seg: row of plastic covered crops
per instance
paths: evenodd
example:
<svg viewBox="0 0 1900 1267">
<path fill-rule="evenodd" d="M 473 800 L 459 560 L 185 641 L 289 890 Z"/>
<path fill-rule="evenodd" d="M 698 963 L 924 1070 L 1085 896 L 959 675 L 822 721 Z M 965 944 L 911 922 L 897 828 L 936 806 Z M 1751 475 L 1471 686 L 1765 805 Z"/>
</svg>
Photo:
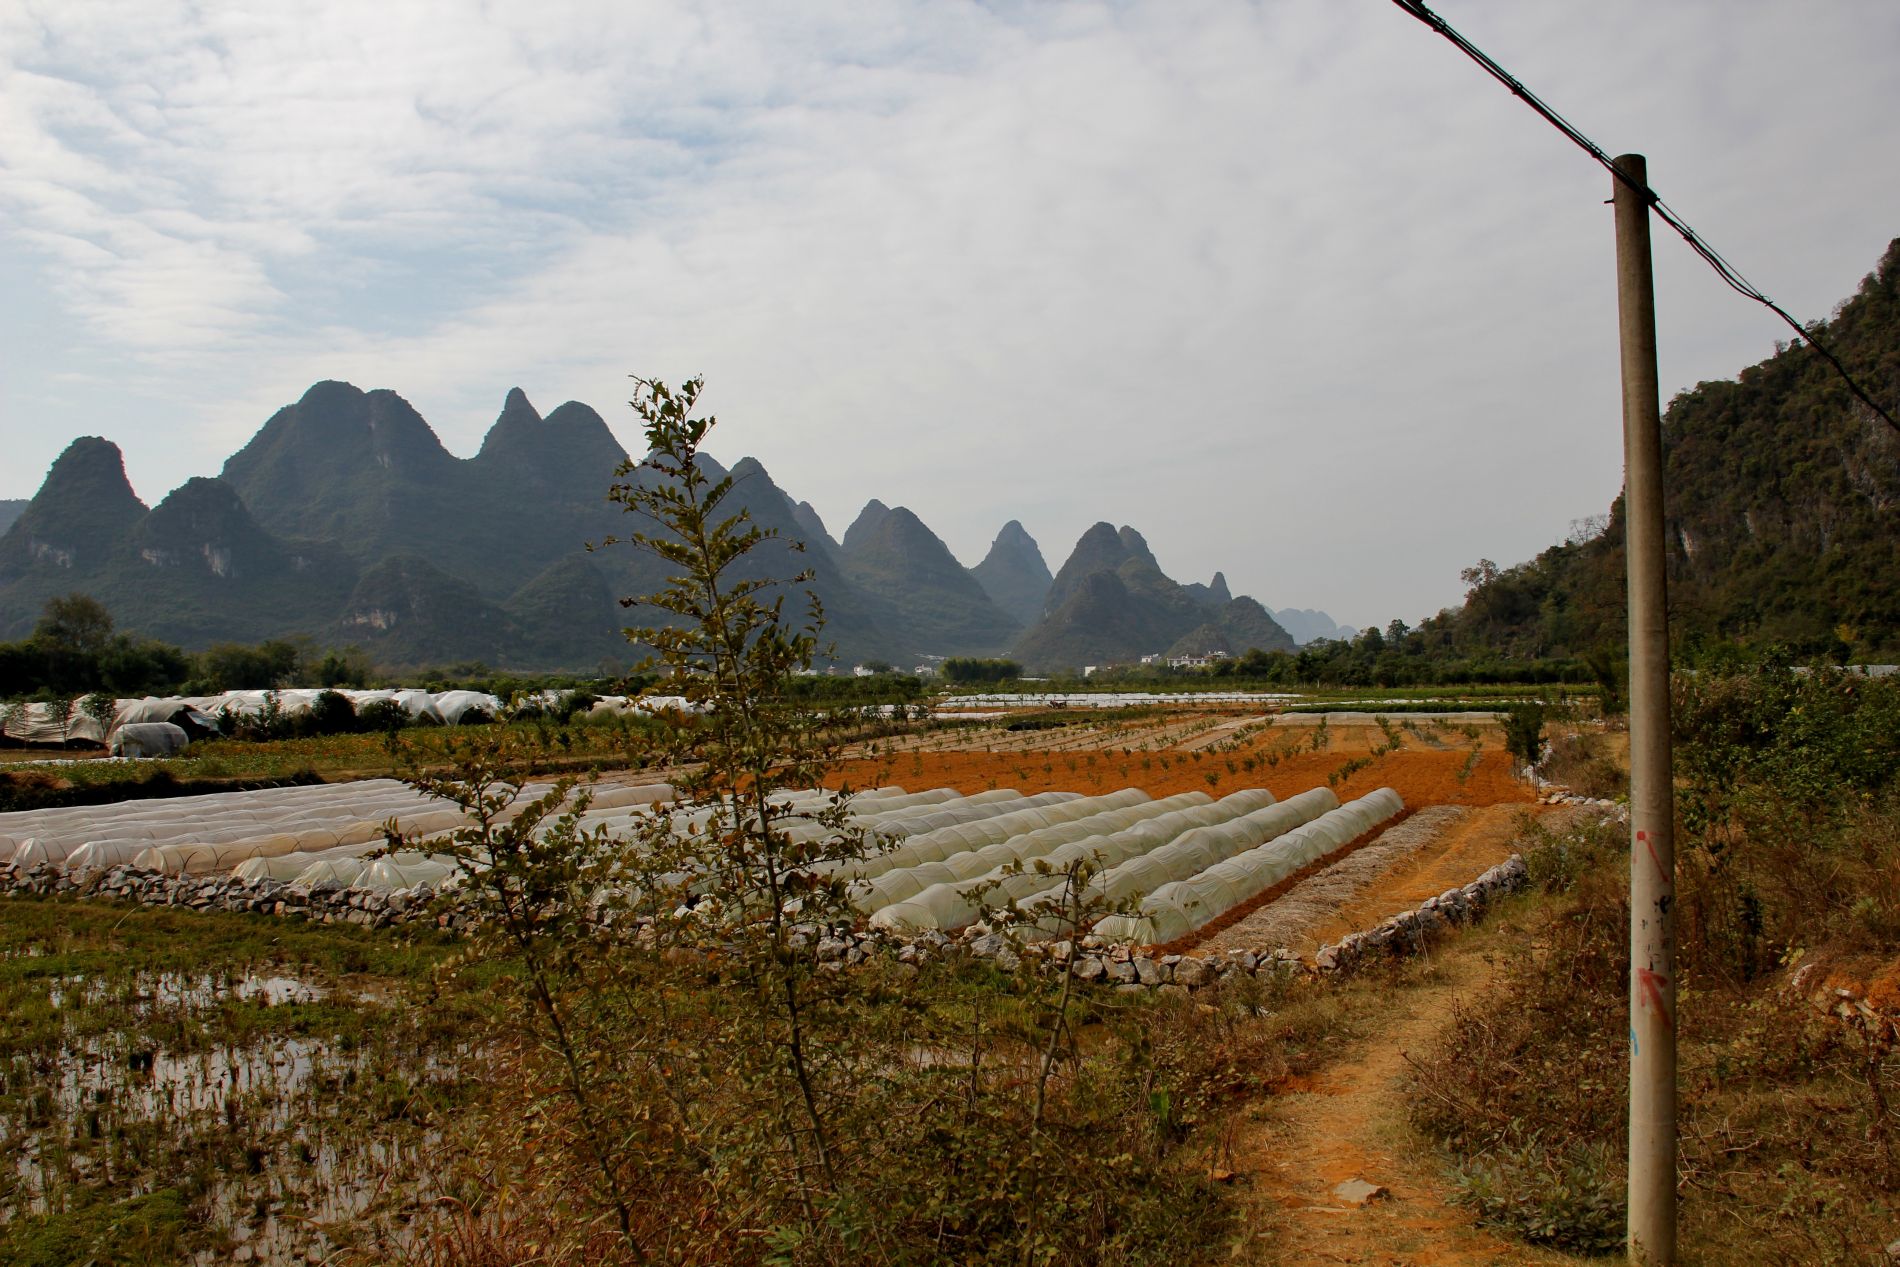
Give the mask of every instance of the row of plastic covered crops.
<svg viewBox="0 0 1900 1267">
<path fill-rule="evenodd" d="M 1096 796 L 1001 789 L 965 796 L 945 787 L 917 793 L 886 786 L 855 795 L 849 819 L 874 842 L 868 856 L 829 866 L 848 883 L 852 903 L 875 926 L 895 931 L 956 930 L 1012 904 L 1044 935 L 1066 932 L 1079 916 L 1114 909 L 1094 930 L 1114 940 L 1161 944 L 1185 936 L 1401 813 L 1404 803 L 1389 787 L 1343 805 L 1324 787 L 1278 801 L 1265 788 L 1239 791 L 1217 800 L 1200 791 L 1154 799 L 1136 788 Z M 461 811 L 392 780 L 0 814 L 0 863 L 52 862 L 78 872 L 128 863 L 170 874 L 232 873 L 238 878 L 389 891 L 451 881 L 455 864 L 428 850 L 428 839 L 465 825 Z M 659 785 L 597 787 L 581 824 L 624 840 L 653 827 L 655 814 L 670 815 L 672 831 L 699 831 L 711 812 L 669 809 L 673 788 Z M 814 789 L 783 794 L 794 836 L 811 837 L 832 830 L 797 814 L 829 804 L 832 793 Z M 420 848 L 385 854 L 385 823 L 393 818 Z M 1066 877 L 1075 863 L 1089 863 L 1089 879 L 1078 890 Z M 529 784 L 527 798 L 547 789 Z"/>
<path fill-rule="evenodd" d="M 940 710 L 1060 707 L 1114 709 L 1154 704 L 1234 703 L 1266 705 L 1299 698 L 1289 693 L 1249 691 L 1163 692 L 988 692 L 953 695 L 940 705 Z"/>
<path fill-rule="evenodd" d="M 1331 791 L 1319 787 L 1278 803 L 1266 789 L 1243 790 L 1217 800 L 1195 791 L 1153 800 L 1134 788 L 914 836 L 866 862 L 851 865 L 853 902 L 876 926 L 898 931 L 962 928 L 1011 903 L 1046 935 L 1072 929 L 1077 917 L 1107 909 L 1133 910 L 1101 919 L 1094 932 L 1113 940 L 1153 944 L 1177 940 L 1260 894 L 1294 872 L 1403 812 L 1402 798 L 1386 787 L 1342 806 Z M 1088 862 L 1093 875 L 1078 889 L 1067 877 L 1075 863 Z"/>
<path fill-rule="evenodd" d="M 267 789 L 83 807 L 0 813 L 0 864 L 30 865 L 47 861 L 78 873 L 127 864 L 176 876 L 229 873 L 250 881 L 268 879 L 306 885 L 322 882 L 382 891 L 441 883 L 455 871 L 449 858 L 428 852 L 429 840 L 465 826 L 468 820 L 453 804 L 423 796 L 398 781 L 385 779 L 343 784 Z M 894 785 L 858 793 L 850 803 L 850 818 L 876 840 L 888 841 L 1025 807 L 1061 803 L 1077 794 L 1055 792 L 1026 796 L 1014 790 L 993 790 L 965 797 L 946 787 L 912 794 Z M 673 831 L 702 830 L 710 812 L 667 809 L 675 794 L 668 784 L 636 786 L 604 785 L 593 788 L 579 825 L 624 840 L 652 827 L 654 814 L 668 813 Z M 833 793 L 813 789 L 782 794 L 792 835 L 810 837 L 830 830 L 805 814 L 832 803 Z M 386 824 L 393 819 L 403 835 L 419 840 L 418 849 L 386 853 Z M 548 791 L 548 784 L 523 785 L 521 804 Z"/>
<path fill-rule="evenodd" d="M 53 705 L 41 702 L 27 703 L 8 713 L 0 725 L 7 736 L 28 743 L 60 744 L 75 739 L 105 744 L 122 725 L 189 721 L 199 732 L 219 730 L 225 717 L 255 718 L 273 711 L 290 719 L 310 713 L 323 690 L 311 688 L 290 689 L 233 691 L 208 696 L 158 696 L 115 700 L 110 716 L 97 717 L 76 700 L 67 705 L 67 717 L 59 717 Z M 336 693 L 348 699 L 357 712 L 383 701 L 393 702 L 416 724 L 451 724 L 502 719 L 517 711 L 537 712 L 559 706 L 563 692 L 547 691 L 506 701 L 490 693 L 466 690 L 434 692 L 418 689 L 337 689 Z M 597 697 L 586 710 L 590 715 L 692 708 L 683 698 L 671 696 Z"/>
</svg>

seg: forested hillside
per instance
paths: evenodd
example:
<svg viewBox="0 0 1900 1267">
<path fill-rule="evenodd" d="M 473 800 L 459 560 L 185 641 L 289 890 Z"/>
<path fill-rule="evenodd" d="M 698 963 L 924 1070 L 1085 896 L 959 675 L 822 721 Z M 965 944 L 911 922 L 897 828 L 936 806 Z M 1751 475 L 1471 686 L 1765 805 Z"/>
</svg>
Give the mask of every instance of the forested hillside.
<svg viewBox="0 0 1900 1267">
<path fill-rule="evenodd" d="M 1678 642 L 1786 643 L 1802 652 L 1880 658 L 1900 653 L 1900 436 L 1854 398 L 1832 368 L 1801 340 L 1729 380 L 1702 383 L 1669 402 L 1663 424 L 1672 627 Z M 1428 648 L 1491 649 L 1516 657 L 1582 654 L 1623 642 L 1623 523 L 1620 497 L 1597 527 L 1516 567 L 1501 569 L 1483 562 L 1467 574 L 1470 592 L 1464 606 L 1428 621 L 1413 635 Z M 1889 412 L 1900 409 L 1900 240 L 1893 242 L 1878 267 L 1828 321 L 1812 327 Z"/>
</svg>

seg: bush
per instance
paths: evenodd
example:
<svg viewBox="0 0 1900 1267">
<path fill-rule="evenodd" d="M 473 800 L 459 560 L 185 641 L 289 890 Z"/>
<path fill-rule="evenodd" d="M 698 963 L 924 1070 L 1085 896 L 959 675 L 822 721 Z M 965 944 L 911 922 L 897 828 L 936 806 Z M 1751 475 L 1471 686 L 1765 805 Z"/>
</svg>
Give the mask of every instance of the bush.
<svg viewBox="0 0 1900 1267">
<path fill-rule="evenodd" d="M 381 699 L 367 704 L 355 713 L 359 728 L 365 731 L 388 733 L 394 733 L 415 724 L 407 710 L 394 699 Z"/>
<path fill-rule="evenodd" d="M 1506 749 L 1516 760 L 1519 767 L 1528 768 L 1537 765 L 1543 755 L 1546 708 L 1542 703 L 1533 701 L 1509 704 L 1504 711 L 1504 740 Z"/>
<path fill-rule="evenodd" d="M 1600 1145 L 1578 1150 L 1554 1166 L 1552 1158 L 1536 1148 L 1497 1152 L 1464 1164 L 1453 1176 L 1460 1190 L 1457 1200 L 1474 1208 L 1482 1221 L 1510 1230 L 1528 1242 L 1586 1255 L 1611 1255 L 1623 1252 L 1626 1218 L 1623 1181 L 1615 1148 Z"/>
<path fill-rule="evenodd" d="M 1611 754 L 1608 736 L 1595 730 L 1579 730 L 1555 738 L 1541 767 L 1545 777 L 1582 795 L 1610 799 L 1626 798 L 1629 788 L 1628 774 Z"/>
<path fill-rule="evenodd" d="M 358 718 L 355 707 L 349 698 L 334 690 L 325 690 L 316 697 L 309 712 L 303 719 L 309 735 L 326 735 L 351 733 L 358 729 Z"/>
</svg>

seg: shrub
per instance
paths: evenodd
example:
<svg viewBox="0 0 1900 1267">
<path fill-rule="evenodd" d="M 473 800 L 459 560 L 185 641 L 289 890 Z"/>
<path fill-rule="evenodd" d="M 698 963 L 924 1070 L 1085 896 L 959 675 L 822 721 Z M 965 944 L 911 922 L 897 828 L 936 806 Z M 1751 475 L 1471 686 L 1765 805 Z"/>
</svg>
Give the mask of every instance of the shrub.
<svg viewBox="0 0 1900 1267">
<path fill-rule="evenodd" d="M 394 733 L 415 724 L 406 709 L 394 699 L 382 699 L 368 703 L 356 712 L 357 723 L 362 730 L 375 732 Z"/>
<path fill-rule="evenodd" d="M 325 690 L 317 696 L 304 720 L 310 733 L 316 735 L 344 734 L 354 732 L 358 727 L 358 717 L 355 707 L 348 697 L 334 690 Z"/>
<path fill-rule="evenodd" d="M 1496 1152 L 1460 1166 L 1454 1176 L 1460 1190 L 1457 1200 L 1472 1207 L 1483 1221 L 1515 1232 L 1528 1242 L 1586 1255 L 1619 1255 L 1624 1247 L 1625 1210 L 1623 1184 L 1615 1149 L 1599 1144 L 1564 1156 L 1559 1164 L 1537 1148 Z"/>
</svg>

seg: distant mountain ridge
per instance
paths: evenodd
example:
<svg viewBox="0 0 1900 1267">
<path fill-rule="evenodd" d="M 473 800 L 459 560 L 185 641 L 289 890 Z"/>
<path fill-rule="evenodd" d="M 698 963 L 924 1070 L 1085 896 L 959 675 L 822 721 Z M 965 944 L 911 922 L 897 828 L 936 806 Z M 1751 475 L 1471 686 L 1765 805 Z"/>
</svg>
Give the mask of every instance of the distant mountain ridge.
<svg viewBox="0 0 1900 1267">
<path fill-rule="evenodd" d="M 149 509 L 130 488 L 118 446 L 98 436 L 77 439 L 56 459 L 34 499 L 0 505 L 0 638 L 24 636 L 49 597 L 77 590 L 101 599 L 124 627 L 192 647 L 302 635 L 322 646 L 356 645 L 389 668 L 481 660 L 497 667 L 614 671 L 636 659 L 621 629 L 650 619 L 616 600 L 657 590 L 667 579 L 660 563 L 625 546 L 589 552 L 584 545 L 626 530 L 621 510 L 604 496 L 626 454 L 603 419 L 587 405 L 569 401 L 543 416 L 519 388 L 512 389 L 473 458 L 451 455 L 424 419 L 396 392 L 325 380 L 273 414 L 215 477 L 192 478 Z M 771 546 L 752 562 L 756 575 L 786 576 L 808 568 L 839 661 L 885 660 L 907 669 L 929 655 L 1029 655 L 1035 664 L 1064 663 L 1083 647 L 1070 636 L 1077 623 L 1096 629 L 1089 660 L 1129 660 L 1183 645 L 1281 646 L 1285 635 L 1257 602 L 1231 597 L 1223 577 L 1183 587 L 1165 576 L 1135 528 L 1094 527 L 1055 577 L 1019 520 L 1006 523 L 977 567 L 967 569 L 914 512 L 873 499 L 837 540 L 810 503 L 793 498 L 751 457 L 728 469 L 702 454 L 709 475 L 734 479 L 732 501 L 785 540 L 806 543 L 802 556 Z"/>
<path fill-rule="evenodd" d="M 1361 630 L 1335 621 L 1327 612 L 1309 609 L 1288 608 L 1276 610 L 1272 613 L 1276 621 L 1301 645 L 1320 640 L 1350 640 L 1358 636 Z"/>
<path fill-rule="evenodd" d="M 0 533 L 4 533 L 12 524 L 22 514 L 30 503 L 24 499 L 0 499 Z"/>
<path fill-rule="evenodd" d="M 1031 670 L 1048 671 L 1133 662 L 1150 655 L 1244 654 L 1247 650 L 1293 650 L 1293 640 L 1255 599 L 1232 597 L 1221 573 L 1208 584 L 1181 585 L 1164 574 L 1143 536 L 1132 527 L 1099 522 L 1084 533 L 1051 583 L 1041 618 L 1017 641 L 1013 654 Z"/>
<path fill-rule="evenodd" d="M 888 508 L 874 498 L 864 508 L 844 536 L 840 549 L 845 574 L 860 590 L 880 600 L 882 622 L 903 649 L 902 659 L 913 664 L 924 654 L 993 655 L 1005 650 L 1022 623 L 997 607 L 980 583 L 915 514 L 905 507 Z"/>
</svg>

